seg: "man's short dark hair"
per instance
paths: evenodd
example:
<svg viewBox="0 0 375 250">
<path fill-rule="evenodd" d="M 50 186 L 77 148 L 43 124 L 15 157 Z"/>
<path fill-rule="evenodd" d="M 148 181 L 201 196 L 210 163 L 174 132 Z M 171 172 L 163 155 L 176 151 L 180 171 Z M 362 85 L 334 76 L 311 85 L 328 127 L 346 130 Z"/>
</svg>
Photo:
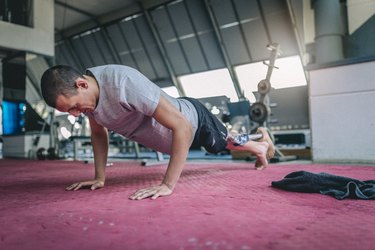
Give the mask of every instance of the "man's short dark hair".
<svg viewBox="0 0 375 250">
<path fill-rule="evenodd" d="M 62 65 L 58 65 L 52 67 L 45 71 L 41 79 L 41 87 L 42 95 L 46 103 L 50 106 L 54 108 L 56 107 L 56 101 L 59 95 L 63 95 L 69 97 L 77 93 L 77 91 L 75 86 L 75 82 L 79 77 L 83 78 L 83 75 L 73 68 L 69 66 Z"/>
</svg>

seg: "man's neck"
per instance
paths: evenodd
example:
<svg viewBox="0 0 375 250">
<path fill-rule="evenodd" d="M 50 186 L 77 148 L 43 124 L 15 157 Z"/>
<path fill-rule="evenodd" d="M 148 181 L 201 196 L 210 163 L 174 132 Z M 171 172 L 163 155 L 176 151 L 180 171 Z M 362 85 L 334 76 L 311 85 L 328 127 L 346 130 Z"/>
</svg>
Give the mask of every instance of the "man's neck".
<svg viewBox="0 0 375 250">
<path fill-rule="evenodd" d="M 96 99 L 96 105 L 97 105 L 99 101 L 99 97 L 100 91 L 98 83 L 94 77 L 87 75 L 83 75 L 84 77 L 87 81 L 91 90 L 94 95 Z"/>
</svg>

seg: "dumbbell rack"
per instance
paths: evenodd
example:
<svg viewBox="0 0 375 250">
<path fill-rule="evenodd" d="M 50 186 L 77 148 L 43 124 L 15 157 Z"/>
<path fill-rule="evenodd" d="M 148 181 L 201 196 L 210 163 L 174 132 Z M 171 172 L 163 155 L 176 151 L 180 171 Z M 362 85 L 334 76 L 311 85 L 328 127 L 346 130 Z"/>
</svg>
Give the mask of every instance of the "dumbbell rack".
<svg viewBox="0 0 375 250">
<path fill-rule="evenodd" d="M 271 90 L 271 83 L 270 79 L 274 68 L 279 69 L 275 65 L 276 57 L 281 54 L 280 45 L 277 43 L 273 43 L 266 46 L 271 51 L 269 63 L 264 62 L 262 63 L 268 66 L 266 78 L 260 81 L 257 86 L 258 90 L 258 94 L 257 101 L 251 105 L 249 114 L 250 116 L 250 120 L 258 123 L 258 127 L 266 127 L 267 131 L 271 138 L 274 143 L 275 139 L 270 131 L 267 126 L 267 122 L 269 119 L 271 113 L 269 93 Z M 272 161 L 276 162 L 283 161 L 294 160 L 298 157 L 292 155 L 286 156 L 275 146 L 275 155 Z"/>
</svg>

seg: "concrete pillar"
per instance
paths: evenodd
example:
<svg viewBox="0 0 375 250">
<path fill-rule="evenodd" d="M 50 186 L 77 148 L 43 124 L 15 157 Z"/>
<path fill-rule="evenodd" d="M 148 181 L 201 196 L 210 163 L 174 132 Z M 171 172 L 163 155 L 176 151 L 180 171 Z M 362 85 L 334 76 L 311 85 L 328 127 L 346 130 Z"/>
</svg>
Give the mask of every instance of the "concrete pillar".
<svg viewBox="0 0 375 250">
<path fill-rule="evenodd" d="M 19 51 L 24 51 L 47 56 L 54 56 L 54 0 L 34 0 L 32 3 L 32 18 L 31 22 L 33 25 L 31 27 L 0 21 L 0 48 Z"/>
<path fill-rule="evenodd" d="M 315 36 L 316 58 L 316 63 L 322 63 L 336 61 L 340 60 L 344 58 L 343 47 L 343 37 L 346 33 L 346 25 L 344 16 L 346 16 L 346 11 L 342 11 L 340 0 L 314 0 L 313 3 L 315 22 Z"/>
<path fill-rule="evenodd" d="M 3 99 L 14 101 L 24 101 L 26 96 L 26 52 L 18 52 L 15 56 L 8 58 L 3 59 L 2 64 L 2 70 L 3 86 L 4 90 L 3 95 Z"/>
</svg>

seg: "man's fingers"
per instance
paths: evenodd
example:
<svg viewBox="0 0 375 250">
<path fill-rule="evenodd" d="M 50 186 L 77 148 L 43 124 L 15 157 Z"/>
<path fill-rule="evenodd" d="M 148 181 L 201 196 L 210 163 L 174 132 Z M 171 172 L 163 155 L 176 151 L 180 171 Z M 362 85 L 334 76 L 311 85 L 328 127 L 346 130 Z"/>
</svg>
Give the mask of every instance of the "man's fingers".
<svg viewBox="0 0 375 250">
<path fill-rule="evenodd" d="M 130 199 L 134 199 L 133 200 L 137 198 L 141 193 L 142 192 L 138 191 L 136 192 L 130 196 Z"/>
<path fill-rule="evenodd" d="M 82 183 L 78 183 L 77 186 L 72 190 L 75 191 L 81 188 L 82 187 Z"/>
<path fill-rule="evenodd" d="M 159 185 L 161 186 L 155 186 L 150 188 L 142 189 L 137 191 L 132 195 L 129 198 L 133 200 L 141 200 L 146 198 L 151 197 L 151 199 L 156 199 L 159 197 L 169 195 L 172 193 L 172 190 L 168 188 L 168 187 L 164 185 Z"/>
<path fill-rule="evenodd" d="M 155 194 L 150 198 L 154 200 L 158 198 L 160 195 L 161 194 L 157 193 Z"/>
<path fill-rule="evenodd" d="M 67 187 L 66 190 L 71 191 L 71 190 L 75 191 L 81 189 L 81 188 L 86 186 L 90 186 L 91 190 L 93 190 L 104 187 L 104 182 L 98 181 L 84 181 L 86 182 L 75 183 Z"/>
<path fill-rule="evenodd" d="M 155 192 L 154 190 L 144 190 L 144 192 L 143 192 L 138 195 L 137 195 L 136 199 L 139 200 L 152 196 Z"/>
<path fill-rule="evenodd" d="M 145 192 L 145 191 L 146 190 L 142 189 L 137 191 L 131 196 L 134 197 L 134 198 L 138 196 L 139 196 Z"/>
<path fill-rule="evenodd" d="M 75 190 L 75 189 L 79 184 L 80 183 L 75 183 L 71 185 L 66 188 L 66 190 L 71 191 L 71 190 Z"/>
<path fill-rule="evenodd" d="M 137 199 L 135 200 L 140 200 L 151 196 L 155 194 L 156 190 L 148 189 L 142 189 L 135 192 L 131 197 L 130 195 L 130 199 L 134 200 Z"/>
</svg>

